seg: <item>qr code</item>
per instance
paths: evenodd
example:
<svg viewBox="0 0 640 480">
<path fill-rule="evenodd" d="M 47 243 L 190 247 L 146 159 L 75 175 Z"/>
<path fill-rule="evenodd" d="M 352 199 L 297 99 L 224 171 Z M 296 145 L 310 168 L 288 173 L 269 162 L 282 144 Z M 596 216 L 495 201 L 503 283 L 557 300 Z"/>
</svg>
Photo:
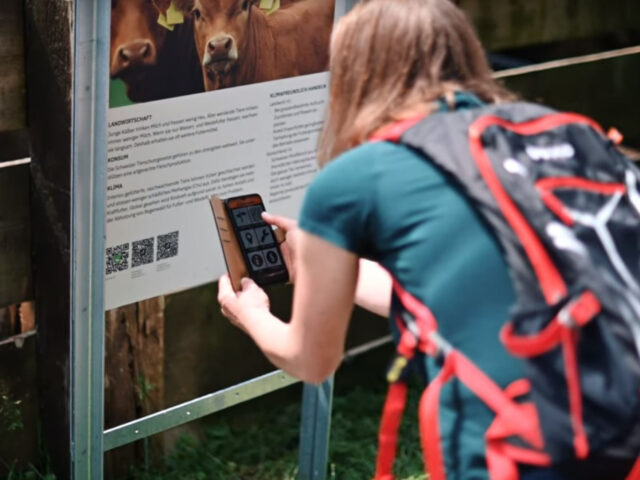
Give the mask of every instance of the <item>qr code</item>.
<svg viewBox="0 0 640 480">
<path fill-rule="evenodd" d="M 136 267 L 152 263 L 154 260 L 154 237 L 149 238 L 133 242 L 132 245 L 132 267 Z"/>
<path fill-rule="evenodd" d="M 116 272 L 123 271 L 129 268 L 129 243 L 128 243 L 117 246 L 106 248 L 106 274 L 108 275 Z"/>
<path fill-rule="evenodd" d="M 159 235 L 157 238 L 157 260 L 161 260 L 178 256 L 179 232 L 175 231 L 164 235 Z"/>
</svg>

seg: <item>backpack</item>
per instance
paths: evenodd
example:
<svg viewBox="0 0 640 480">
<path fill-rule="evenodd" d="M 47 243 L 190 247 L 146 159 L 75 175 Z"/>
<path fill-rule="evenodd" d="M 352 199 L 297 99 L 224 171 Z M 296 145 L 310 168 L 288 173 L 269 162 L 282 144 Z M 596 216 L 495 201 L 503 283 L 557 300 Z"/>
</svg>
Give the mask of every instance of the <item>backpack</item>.
<svg viewBox="0 0 640 480">
<path fill-rule="evenodd" d="M 417 150 L 452 178 L 489 227 L 503 249 L 518 300 L 499 336 L 508 353 L 524 360 L 526 376 L 503 389 L 438 334 L 437 320 L 426 306 L 395 282 L 393 288 L 404 309 L 396 320 L 400 332 L 397 357 L 388 374 L 391 384 L 380 425 L 376 480 L 391 480 L 399 426 L 407 394 L 404 371 L 416 355 L 425 354 L 438 358 L 442 367 L 423 393 L 418 411 L 423 452 L 431 480 L 444 480 L 446 476 L 439 437 L 438 406 L 442 385 L 456 377 L 496 414 L 485 435 L 487 469 L 491 480 L 518 480 L 519 465 L 546 467 L 596 456 L 633 459 L 640 456 L 640 170 L 616 148 L 622 136 L 614 129 L 608 137 L 594 120 L 576 114 L 560 113 L 539 105 L 519 102 L 445 113 L 400 122 L 374 136 L 373 141 L 393 141 Z M 633 467 L 627 479 L 640 479 L 640 460 Z"/>
</svg>

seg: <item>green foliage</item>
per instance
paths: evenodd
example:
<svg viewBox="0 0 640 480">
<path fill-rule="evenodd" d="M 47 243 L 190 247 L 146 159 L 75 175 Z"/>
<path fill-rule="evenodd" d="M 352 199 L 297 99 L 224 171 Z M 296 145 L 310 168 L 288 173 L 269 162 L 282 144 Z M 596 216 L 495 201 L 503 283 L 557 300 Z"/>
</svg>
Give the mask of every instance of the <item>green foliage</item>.
<svg viewBox="0 0 640 480">
<path fill-rule="evenodd" d="M 136 390 L 138 395 L 139 400 L 143 402 L 148 398 L 150 393 L 157 387 L 152 383 L 143 375 L 138 375 L 138 381 Z"/>
<path fill-rule="evenodd" d="M 21 430 L 24 426 L 22 420 L 21 406 L 22 400 L 14 399 L 8 387 L 4 382 L 0 382 L 0 434 Z"/>
<path fill-rule="evenodd" d="M 297 453 L 300 418 L 300 404 L 285 407 L 278 410 L 258 410 L 238 421 L 225 420 L 207 430 L 202 441 L 198 442 L 189 437 L 183 437 L 179 440 L 173 453 L 167 458 L 163 471 L 139 471 L 134 476 L 135 480 L 295 480 L 297 472 Z M 333 480 L 360 480 L 372 477 L 374 472 L 378 424 L 386 390 L 386 385 L 379 385 L 373 388 L 356 388 L 345 394 L 336 396 L 334 402 L 330 448 L 329 478 Z M 410 397 L 400 439 L 396 468 L 397 480 L 425 480 L 420 451 L 417 426 L 417 399 L 420 392 L 415 388 Z"/>
<path fill-rule="evenodd" d="M 18 461 L 0 458 L 0 478 L 7 480 L 56 480 L 56 476 L 51 472 L 50 459 L 46 451 L 42 437 L 40 424 L 38 424 L 37 436 L 39 452 L 37 466 L 30 463 L 26 466 L 18 464 Z M 4 385 L 0 381 L 0 402 L 11 402 L 14 408 L 20 405 L 19 401 L 11 401 L 6 389 Z M 18 414 L 20 414 L 20 426 L 15 428 L 13 431 L 18 430 L 23 428 L 20 411 L 18 409 Z M 2 418 L 2 408 L 0 408 L 0 422 Z M 16 424 L 15 419 L 12 425 Z"/>
<path fill-rule="evenodd" d="M 56 480 L 56 476 L 52 473 L 43 473 L 33 465 L 30 464 L 26 470 L 18 468 L 15 461 L 9 464 L 0 458 L 0 473 L 4 469 L 5 480 Z"/>
</svg>

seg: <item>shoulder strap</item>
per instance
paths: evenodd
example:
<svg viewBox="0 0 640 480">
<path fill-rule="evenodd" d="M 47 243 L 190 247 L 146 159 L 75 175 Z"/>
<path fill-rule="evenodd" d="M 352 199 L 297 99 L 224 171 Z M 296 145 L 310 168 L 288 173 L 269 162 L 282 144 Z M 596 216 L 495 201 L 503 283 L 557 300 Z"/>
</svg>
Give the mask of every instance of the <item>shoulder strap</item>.
<svg viewBox="0 0 640 480">
<path fill-rule="evenodd" d="M 405 132 L 417 124 L 425 118 L 425 115 L 421 115 L 402 120 L 396 123 L 391 124 L 383 128 L 376 132 L 370 137 L 369 141 L 373 142 L 386 141 L 394 143 L 398 143 Z"/>
</svg>

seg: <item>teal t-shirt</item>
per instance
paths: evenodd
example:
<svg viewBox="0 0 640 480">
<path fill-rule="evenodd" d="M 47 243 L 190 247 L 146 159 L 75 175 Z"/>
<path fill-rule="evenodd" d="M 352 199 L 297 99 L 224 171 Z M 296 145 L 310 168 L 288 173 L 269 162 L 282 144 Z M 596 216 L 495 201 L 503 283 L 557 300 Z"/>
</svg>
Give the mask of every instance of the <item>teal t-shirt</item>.
<svg viewBox="0 0 640 480">
<path fill-rule="evenodd" d="M 449 178 L 425 158 L 407 147 L 385 142 L 365 144 L 343 154 L 321 170 L 308 189 L 300 217 L 300 228 L 361 257 L 373 259 L 383 265 L 403 287 L 429 307 L 437 318 L 442 335 L 503 387 L 523 376 L 522 364 L 508 354 L 499 341 L 499 330 L 507 320 L 515 295 L 500 248 L 480 218 Z M 494 415 L 462 385 L 454 380 L 446 385 L 442 392 L 440 425 L 443 451 L 449 480 L 487 479 L 484 434 Z M 433 359 L 427 359 L 427 374 L 432 379 L 440 368 Z"/>
</svg>

